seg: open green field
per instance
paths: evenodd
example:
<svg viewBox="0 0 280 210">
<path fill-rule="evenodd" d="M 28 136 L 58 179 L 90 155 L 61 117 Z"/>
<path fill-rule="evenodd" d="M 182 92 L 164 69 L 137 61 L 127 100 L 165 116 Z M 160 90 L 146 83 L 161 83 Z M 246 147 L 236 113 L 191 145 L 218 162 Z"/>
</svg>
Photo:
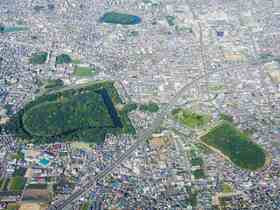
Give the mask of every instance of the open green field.
<svg viewBox="0 0 280 210">
<path fill-rule="evenodd" d="M 74 70 L 74 75 L 78 77 L 87 77 L 95 75 L 95 69 L 94 69 L 90 67 L 86 67 L 76 66 Z"/>
<path fill-rule="evenodd" d="M 48 53 L 46 52 L 40 52 L 32 54 L 32 56 L 29 60 L 30 63 L 35 65 L 44 64 L 46 62 L 48 55 Z"/>
<path fill-rule="evenodd" d="M 77 65 L 82 63 L 81 62 L 79 59 L 78 59 L 72 59 L 72 63 Z"/>
<path fill-rule="evenodd" d="M 226 183 L 223 183 L 222 186 L 222 192 L 225 193 L 232 193 L 233 191 L 232 186 Z"/>
<path fill-rule="evenodd" d="M 90 206 L 90 202 L 86 202 L 86 203 L 82 205 L 81 210 L 88 210 L 89 209 L 91 205 Z"/>
<path fill-rule="evenodd" d="M 20 207 L 20 205 L 18 204 L 9 203 L 7 209 L 5 210 L 18 210 Z"/>
<path fill-rule="evenodd" d="M 174 116 L 176 120 L 187 127 L 194 128 L 201 127 L 207 124 L 209 120 L 209 117 L 205 115 L 192 112 L 191 110 L 183 109 L 179 108 L 172 111 L 172 115 Z"/>
<path fill-rule="evenodd" d="M 10 183 L 10 178 L 0 178 L 0 191 L 8 191 L 9 181 Z"/>
<path fill-rule="evenodd" d="M 0 191 L 2 191 L 2 188 L 4 187 L 2 187 L 5 181 L 5 179 L 4 178 L 0 178 Z"/>
<path fill-rule="evenodd" d="M 87 85 L 79 86 L 75 88 L 62 88 L 61 90 L 45 95 L 39 96 L 33 101 L 26 105 L 11 122 L 10 128 L 20 137 L 33 140 L 34 143 L 46 143 L 52 141 L 80 141 L 100 143 L 104 140 L 105 134 L 110 133 L 114 134 L 125 133 L 130 133 L 134 135 L 135 131 L 128 117 L 126 112 L 116 110 L 114 105 L 123 104 L 112 82 L 103 81 Z"/>
<path fill-rule="evenodd" d="M 37 183 L 39 184 L 31 184 L 27 185 L 26 189 L 47 189 L 48 185 L 47 184 L 43 184 Z"/>
<path fill-rule="evenodd" d="M 224 90 L 224 86 L 220 84 L 215 84 L 217 85 L 211 85 L 207 88 L 211 91 L 214 92 L 218 92 Z"/>
<path fill-rule="evenodd" d="M 16 177 L 12 177 L 9 183 L 9 187 L 8 185 L 10 191 L 15 192 L 20 192 L 24 189 L 26 181 L 27 180 L 23 177 L 19 176 L 14 176 Z"/>
<path fill-rule="evenodd" d="M 221 124 L 211 130 L 204 136 L 201 139 L 203 142 L 219 150 L 226 156 L 235 164 L 241 168 L 251 170 L 256 170 L 263 167 L 265 163 L 265 152 L 261 147 L 250 140 L 249 136 L 245 134 L 236 128 L 229 122 L 223 121 Z"/>
<path fill-rule="evenodd" d="M 61 88 L 63 85 L 64 84 L 62 80 L 58 79 L 54 79 L 56 80 L 47 80 L 44 85 L 45 90 L 46 89 L 50 89 Z"/>
</svg>

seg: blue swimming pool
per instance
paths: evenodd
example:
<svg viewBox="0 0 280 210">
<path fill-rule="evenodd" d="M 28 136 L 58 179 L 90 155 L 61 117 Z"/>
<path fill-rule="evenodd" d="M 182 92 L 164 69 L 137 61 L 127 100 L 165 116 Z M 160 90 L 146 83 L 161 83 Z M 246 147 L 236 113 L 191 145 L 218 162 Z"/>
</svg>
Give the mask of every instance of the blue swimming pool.
<svg viewBox="0 0 280 210">
<path fill-rule="evenodd" d="M 44 159 L 40 159 L 39 162 L 40 164 L 44 166 L 48 166 L 48 165 L 50 161 L 46 158 L 42 158 Z"/>
</svg>

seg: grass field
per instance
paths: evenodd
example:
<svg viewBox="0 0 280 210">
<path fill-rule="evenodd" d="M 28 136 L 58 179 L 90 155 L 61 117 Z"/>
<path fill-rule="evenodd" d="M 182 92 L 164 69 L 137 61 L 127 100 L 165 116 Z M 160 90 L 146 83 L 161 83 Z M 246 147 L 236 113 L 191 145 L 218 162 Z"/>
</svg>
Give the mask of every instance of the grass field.
<svg viewBox="0 0 280 210">
<path fill-rule="evenodd" d="M 81 62 L 79 59 L 74 59 L 73 58 L 72 63 L 77 65 L 82 63 Z"/>
<path fill-rule="evenodd" d="M 8 191 L 9 181 L 10 183 L 10 178 L 4 178 L 6 179 L 3 178 L 1 182 L 2 182 L 1 186 L 2 185 L 0 189 L 0 191 Z"/>
<path fill-rule="evenodd" d="M 192 112 L 191 110 L 183 109 L 179 108 L 172 111 L 172 115 L 174 116 L 176 120 L 185 126 L 190 128 L 194 128 L 201 127 L 207 124 L 209 120 L 209 117 L 205 115 Z"/>
<path fill-rule="evenodd" d="M 26 139 L 31 139 L 35 143 L 46 143 L 50 141 L 79 141 L 100 143 L 104 138 L 106 133 L 118 134 L 121 133 L 130 133 L 134 135 L 135 131 L 125 111 L 116 111 L 115 105 L 123 103 L 122 102 L 112 82 L 103 81 L 73 88 L 65 88 L 57 91 L 50 94 L 39 96 L 33 101 L 27 104 L 11 121 L 10 130 L 19 136 Z"/>
<path fill-rule="evenodd" d="M 44 85 L 45 90 L 46 89 L 50 89 L 61 88 L 63 85 L 63 81 L 59 79 L 55 79 L 57 80 L 47 80 Z"/>
<path fill-rule="evenodd" d="M 2 191 L 2 187 L 5 181 L 5 179 L 4 178 L 0 178 L 0 191 Z"/>
<path fill-rule="evenodd" d="M 232 193 L 233 191 L 232 186 L 226 183 L 223 183 L 222 186 L 222 192 L 225 193 Z"/>
<path fill-rule="evenodd" d="M 26 180 L 24 177 L 18 176 L 14 176 L 16 177 L 12 177 L 9 183 L 9 187 L 8 185 L 10 191 L 16 192 L 20 192 L 24 189 Z"/>
<path fill-rule="evenodd" d="M 88 202 L 84 204 L 83 204 L 81 208 L 81 210 L 88 210 L 90 207 L 91 206 L 89 202 Z"/>
<path fill-rule="evenodd" d="M 8 203 L 8 206 L 6 210 L 17 210 L 21 207 L 20 206 L 19 204 L 14 204 L 10 203 L 9 205 Z"/>
<path fill-rule="evenodd" d="M 209 90 L 215 92 L 224 90 L 224 86 L 222 85 L 216 84 L 218 85 L 212 85 L 208 87 Z"/>
<path fill-rule="evenodd" d="M 74 71 L 74 75 L 78 77 L 87 77 L 95 75 L 95 71 L 94 69 L 89 67 L 84 67 L 78 66 L 76 67 L 75 67 Z"/>
<path fill-rule="evenodd" d="M 235 164 L 241 168 L 251 170 L 256 170 L 263 167 L 265 163 L 265 153 L 263 149 L 258 145 L 254 143 L 250 140 L 249 136 L 234 127 L 232 123 L 225 121 L 224 120 L 221 124 L 211 130 L 204 136 L 201 139 L 203 142 L 219 150 L 226 156 Z"/>
<path fill-rule="evenodd" d="M 47 184 L 43 184 L 37 183 L 39 184 L 31 184 L 27 185 L 26 189 L 47 189 L 48 185 Z"/>
</svg>

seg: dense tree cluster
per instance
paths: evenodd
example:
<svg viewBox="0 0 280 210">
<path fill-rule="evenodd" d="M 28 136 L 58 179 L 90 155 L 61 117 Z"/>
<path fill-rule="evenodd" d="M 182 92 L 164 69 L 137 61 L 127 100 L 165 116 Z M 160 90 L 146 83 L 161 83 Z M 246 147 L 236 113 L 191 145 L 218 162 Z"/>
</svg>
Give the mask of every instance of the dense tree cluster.
<svg viewBox="0 0 280 210">
<path fill-rule="evenodd" d="M 29 139 L 35 143 L 47 143 L 53 141 L 71 141 L 102 142 L 107 133 L 117 134 L 122 132 L 135 134 L 135 131 L 125 111 L 116 111 L 114 105 L 123 103 L 122 102 L 112 82 L 99 82 L 86 86 L 84 86 L 73 89 L 64 89 L 47 95 L 39 96 L 33 101 L 27 104 L 10 122 L 7 126 L 8 129 L 24 139 Z M 101 90 L 108 95 L 107 102 L 100 93 Z"/>
<path fill-rule="evenodd" d="M 230 160 L 238 166 L 244 169 L 255 170 L 260 168 L 264 166 L 265 162 L 265 152 L 261 147 L 250 140 L 249 136 L 235 128 L 233 124 L 224 120 L 220 125 L 212 129 L 209 133 L 202 137 L 202 141 L 209 145 L 214 147 L 221 151 L 224 154 L 230 158 Z"/>
</svg>

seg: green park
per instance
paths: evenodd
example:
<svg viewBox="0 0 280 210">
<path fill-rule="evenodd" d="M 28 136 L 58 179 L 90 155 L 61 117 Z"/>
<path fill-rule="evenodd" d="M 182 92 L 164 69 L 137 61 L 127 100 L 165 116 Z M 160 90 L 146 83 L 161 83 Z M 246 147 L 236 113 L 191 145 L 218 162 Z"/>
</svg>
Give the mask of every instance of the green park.
<svg viewBox="0 0 280 210">
<path fill-rule="evenodd" d="M 174 116 L 175 120 L 187 127 L 192 128 L 196 128 L 201 127 L 207 124 L 209 120 L 209 117 L 206 115 L 198 113 L 196 113 L 188 109 L 183 109 L 179 108 L 172 111 L 172 115 Z"/>
<path fill-rule="evenodd" d="M 26 181 L 27 180 L 23 177 L 19 176 L 15 176 L 13 177 L 12 177 L 9 183 L 9 190 L 13 192 L 20 192 L 24 189 Z"/>
<path fill-rule="evenodd" d="M 87 77 L 94 76 L 96 71 L 94 71 L 96 70 L 90 67 L 78 66 L 76 66 L 74 70 L 74 75 L 77 77 Z"/>
</svg>

